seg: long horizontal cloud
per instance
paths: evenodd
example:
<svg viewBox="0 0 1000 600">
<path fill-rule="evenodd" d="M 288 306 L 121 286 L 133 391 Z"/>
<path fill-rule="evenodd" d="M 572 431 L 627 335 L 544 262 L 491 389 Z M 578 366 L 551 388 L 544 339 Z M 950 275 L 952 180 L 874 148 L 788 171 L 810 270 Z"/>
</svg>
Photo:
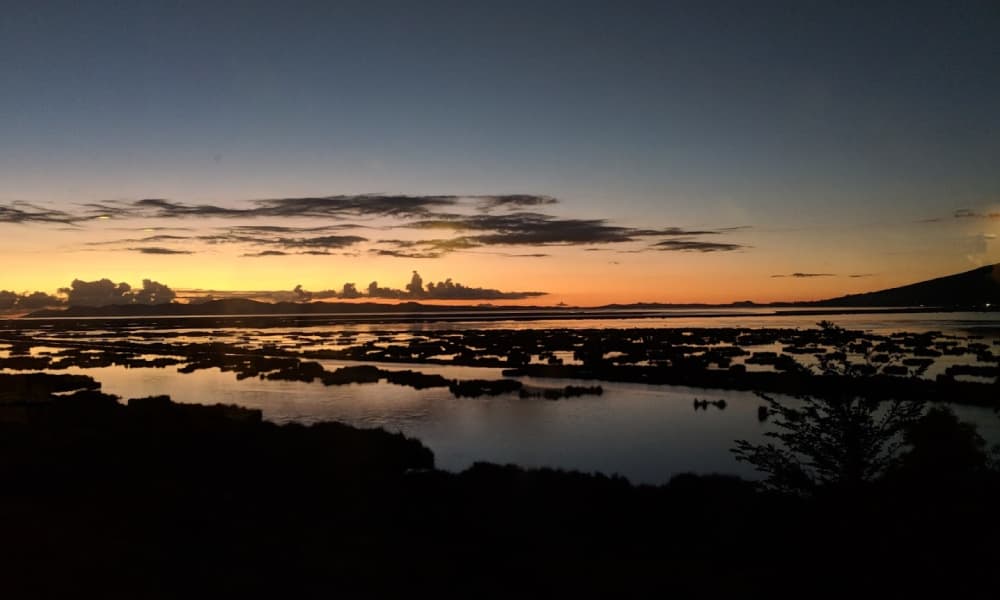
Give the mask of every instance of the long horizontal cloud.
<svg viewBox="0 0 1000 600">
<path fill-rule="evenodd" d="M 490 196 L 484 196 L 479 198 L 479 207 L 481 210 L 488 211 L 500 208 L 511 209 L 555 204 L 559 201 L 551 196 L 524 194 L 510 194 L 512 195 Z"/>
<path fill-rule="evenodd" d="M 100 246 L 141 243 L 153 243 L 183 241 L 192 239 L 192 236 L 181 236 L 169 234 L 161 234 L 137 238 L 129 238 L 106 241 L 93 242 L 89 242 L 85 245 L 94 246 Z"/>
<path fill-rule="evenodd" d="M 718 242 L 706 242 L 689 238 L 727 233 L 742 228 L 712 229 L 687 229 L 676 227 L 645 229 L 614 225 L 603 219 L 567 219 L 534 212 L 519 212 L 505 215 L 453 215 L 447 218 L 420 220 L 406 226 L 415 229 L 452 231 L 463 235 L 451 238 L 435 238 L 416 241 L 382 240 L 395 247 L 382 254 L 411 257 L 430 258 L 454 251 L 489 246 L 510 246 L 519 245 L 542 246 L 567 246 L 626 243 L 654 237 L 685 238 L 681 240 L 669 239 L 656 244 L 660 250 L 718 251 L 741 249 L 741 245 Z"/>
<path fill-rule="evenodd" d="M 363 237 L 351 235 L 339 236 L 332 235 L 307 238 L 280 238 L 271 242 L 287 249 L 338 249 L 345 248 L 367 240 Z"/>
<path fill-rule="evenodd" d="M 512 205 L 522 206 L 552 203 L 551 199 L 544 196 L 520 195 L 477 195 L 469 196 L 447 195 L 397 195 L 364 194 L 315 197 L 276 198 L 253 200 L 250 207 L 239 208 L 210 204 L 191 204 L 162 199 L 153 198 L 127 202 L 113 202 L 93 203 L 85 205 L 91 216 L 124 216 L 166 219 L 171 218 L 213 217 L 221 218 L 296 217 L 329 218 L 389 216 L 407 218 L 427 216 L 444 209 L 458 206 L 461 200 L 469 200 L 485 207 L 498 207 Z"/>
<path fill-rule="evenodd" d="M 469 200 L 481 210 L 546 206 L 557 203 L 556 199 L 543 195 L 514 194 L 461 196 L 453 195 L 346 195 L 255 200 L 249 208 L 237 208 L 208 204 L 188 204 L 162 199 L 147 199 L 126 203 L 105 203 L 88 205 L 95 214 L 112 214 L 116 210 L 123 216 L 157 218 L 221 217 L 225 218 L 290 217 L 331 218 L 364 217 L 390 217 L 416 220 L 401 226 L 421 230 L 443 230 L 463 234 L 448 241 L 435 239 L 418 242 L 425 247 L 419 252 L 401 252 L 397 246 L 388 255 L 430 255 L 455 251 L 461 243 L 465 248 L 494 245 L 571 245 L 621 243 L 651 237 L 702 236 L 732 232 L 739 228 L 717 229 L 685 229 L 676 227 L 645 229 L 614 225 L 603 219 L 582 219 L 560 218 L 539 212 L 516 212 L 505 214 L 463 214 L 442 211 L 460 209 Z M 285 227 L 269 226 L 241 226 L 234 229 L 233 234 L 282 233 Z"/>
<path fill-rule="evenodd" d="M 430 230 L 447 230 L 459 232 L 492 232 L 465 236 L 468 241 L 484 245 L 495 244 L 523 244 L 540 245 L 609 243 L 635 241 L 638 237 L 657 235 L 679 235 L 677 228 L 662 230 L 648 230 L 612 225 L 603 219 L 566 219 L 535 212 L 519 212 L 505 215 L 480 215 L 454 216 L 444 219 L 423 220 L 412 223 L 407 227 Z M 716 233 L 696 231 L 689 234 Z"/>
<path fill-rule="evenodd" d="M 8 223 L 21 224 L 32 223 L 55 224 L 72 224 L 82 219 L 61 210 L 50 209 L 23 202 L 14 202 L 9 204 L 0 204 L 0 223 Z"/>
<path fill-rule="evenodd" d="M 194 253 L 191 251 L 174 249 L 162 247 L 135 247 L 133 248 L 129 248 L 130 251 L 152 255 L 189 255 Z"/>
<path fill-rule="evenodd" d="M 734 243 L 730 243 L 706 241 L 687 239 L 673 239 L 656 242 L 652 247 L 656 250 L 663 251 L 708 253 L 715 252 L 727 252 L 740 250 L 746 248 L 746 246 Z"/>
<path fill-rule="evenodd" d="M 402 195 L 368 194 L 260 199 L 237 205 L 195 204 L 157 198 L 128 201 L 109 201 L 85 204 L 81 213 L 46 212 L 26 205 L 7 207 L 6 219 L 18 222 L 58 222 L 78 226 L 81 220 L 125 218 L 137 219 L 176 219 L 219 218 L 236 220 L 302 218 L 318 221 L 316 225 L 270 223 L 264 224 L 235 223 L 232 227 L 204 229 L 187 236 L 155 231 L 157 235 L 91 243 L 97 245 L 163 254 L 188 252 L 188 246 L 175 252 L 170 250 L 173 242 L 242 245 L 245 256 L 274 256 L 304 254 L 325 254 L 367 243 L 366 250 L 378 256 L 433 259 L 455 252 L 522 246 L 582 246 L 634 244 L 623 251 L 723 252 L 744 249 L 745 245 L 717 238 L 745 228 L 691 228 L 673 227 L 641 228 L 616 224 L 602 218 L 585 219 L 561 217 L 539 211 L 560 201 L 549 196 L 533 194 L 480 195 Z M 381 218 L 377 228 L 418 231 L 423 239 L 387 239 L 373 241 L 353 230 L 376 228 L 358 221 L 370 218 Z M 542 252 L 521 252 L 518 256 L 540 256 Z"/>
<path fill-rule="evenodd" d="M 772 278 L 806 278 L 829 277 L 834 277 L 837 275 L 830 273 L 820 273 L 798 272 L 787 274 L 779 274 L 771 275 Z"/>
<path fill-rule="evenodd" d="M 986 212 L 969 209 L 959 209 L 953 212 L 953 218 L 980 219 L 1000 219 L 1000 212 L 996 211 Z"/>
</svg>

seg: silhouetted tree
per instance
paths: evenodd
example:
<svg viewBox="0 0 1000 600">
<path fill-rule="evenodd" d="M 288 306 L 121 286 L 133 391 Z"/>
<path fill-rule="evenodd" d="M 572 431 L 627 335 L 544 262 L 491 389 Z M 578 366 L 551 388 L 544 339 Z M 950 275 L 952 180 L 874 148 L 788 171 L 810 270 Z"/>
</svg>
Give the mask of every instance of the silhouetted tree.
<svg viewBox="0 0 1000 600">
<path fill-rule="evenodd" d="M 827 486 L 853 488 L 880 477 L 894 463 L 904 442 L 903 433 L 923 412 L 922 402 L 901 400 L 881 401 L 860 396 L 800 396 L 804 404 L 798 408 L 790 407 L 770 396 L 759 394 L 765 399 L 777 430 L 764 434 L 780 443 L 752 444 L 744 440 L 737 440 L 734 452 L 738 460 L 750 463 L 767 475 L 765 485 L 779 491 L 806 494 Z"/>
<path fill-rule="evenodd" d="M 896 463 L 905 440 L 903 435 L 923 414 L 923 402 L 896 398 L 885 400 L 857 393 L 857 386 L 839 385 L 844 381 L 882 374 L 892 361 L 876 362 L 870 349 L 853 354 L 861 359 L 851 360 L 848 345 L 850 333 L 826 320 L 817 324 L 825 341 L 835 346 L 837 351 L 818 355 L 818 376 L 829 378 L 832 384 L 827 393 L 797 396 L 802 406 L 795 407 L 762 393 L 758 393 L 767 403 L 766 414 L 772 416 L 776 430 L 764 434 L 778 443 L 753 444 L 745 440 L 737 440 L 733 452 L 739 461 L 748 462 L 767 475 L 764 485 L 778 491 L 808 495 L 820 488 L 854 489 L 881 476 Z M 912 377 L 918 377 L 927 366 L 919 366 L 907 372 Z"/>
<path fill-rule="evenodd" d="M 990 467 L 990 457 L 987 451 L 987 443 L 977 432 L 974 424 L 961 422 L 949 408 L 944 406 L 936 406 L 929 409 L 924 416 L 909 426 L 904 433 L 904 440 L 911 449 L 900 458 L 899 474 L 906 476 L 915 476 L 938 483 L 942 480 L 959 478 L 983 472 Z"/>
</svg>

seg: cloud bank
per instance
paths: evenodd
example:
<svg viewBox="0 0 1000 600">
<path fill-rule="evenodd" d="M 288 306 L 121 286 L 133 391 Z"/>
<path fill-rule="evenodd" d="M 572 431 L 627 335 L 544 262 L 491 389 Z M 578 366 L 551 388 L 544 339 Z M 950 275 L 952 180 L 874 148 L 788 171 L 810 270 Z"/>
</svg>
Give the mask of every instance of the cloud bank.
<svg viewBox="0 0 1000 600">
<path fill-rule="evenodd" d="M 570 218 L 548 213 L 548 209 L 562 203 L 555 198 L 540 194 L 442 195 L 363 194 L 259 199 L 230 205 L 186 203 L 163 198 L 85 203 L 74 213 L 21 203 L 0 205 L 0 223 L 64 223 L 82 231 L 87 221 L 93 226 L 108 219 L 171 220 L 225 219 L 236 222 L 230 227 L 165 227 L 161 222 L 143 229 L 157 234 L 87 244 L 117 250 L 164 255 L 192 254 L 190 243 L 242 246 L 242 257 L 277 257 L 295 255 L 327 255 L 348 250 L 378 256 L 408 259 L 435 259 L 457 252 L 477 251 L 517 257 L 541 258 L 547 253 L 530 250 L 550 246 L 583 247 L 627 245 L 626 252 L 660 251 L 710 253 L 737 251 L 749 246 L 720 237 L 734 235 L 746 227 L 688 228 L 674 226 L 636 227 L 617 224 L 605 218 Z M 386 236 L 382 239 L 370 239 L 369 230 L 408 231 L 408 235 Z M 315 225 L 280 223 L 281 219 L 310 219 Z M 280 221 L 258 224 L 245 222 L 262 219 Z M 190 236 L 165 232 L 191 230 Z M 506 251 L 511 247 L 522 247 L 522 251 Z"/>
<path fill-rule="evenodd" d="M 502 291 L 497 289 L 467 286 L 456 282 L 450 278 L 437 282 L 428 282 L 425 287 L 423 279 L 417 271 L 413 271 L 409 282 L 401 289 L 380 286 L 377 281 L 372 281 L 363 291 L 359 290 L 355 283 L 345 283 L 339 291 L 329 290 L 314 293 L 305 291 L 300 284 L 292 292 L 299 301 L 306 301 L 325 298 L 352 299 L 368 298 L 373 299 L 415 300 L 517 300 L 543 296 L 548 293 L 535 291 Z"/>
<path fill-rule="evenodd" d="M 67 303 L 71 306 L 100 306 L 130 304 L 145 304 L 149 305 L 169 303 L 176 298 L 176 293 L 166 285 L 147 279 L 143 280 L 141 288 L 134 289 L 127 283 L 122 282 L 117 284 L 106 278 L 89 282 L 75 279 L 68 288 L 62 288 L 58 291 L 67 296 Z"/>
</svg>

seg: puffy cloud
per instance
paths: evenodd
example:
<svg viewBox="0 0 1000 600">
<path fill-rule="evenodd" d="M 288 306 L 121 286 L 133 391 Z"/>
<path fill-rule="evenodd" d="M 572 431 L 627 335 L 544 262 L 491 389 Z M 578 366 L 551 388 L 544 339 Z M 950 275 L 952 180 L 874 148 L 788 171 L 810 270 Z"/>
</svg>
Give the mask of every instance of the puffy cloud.
<svg viewBox="0 0 1000 600">
<path fill-rule="evenodd" d="M 64 301 L 58 297 L 42 292 L 37 291 L 30 293 L 26 293 L 19 298 L 17 304 L 17 308 L 32 309 L 37 309 L 62 305 Z"/>
<path fill-rule="evenodd" d="M 134 289 L 126 282 L 117 283 L 105 278 L 100 280 L 88 282 L 76 279 L 72 282 L 70 287 L 60 289 L 60 293 L 67 295 L 67 303 L 71 306 L 100 306 L 130 304 L 158 304 L 172 302 L 176 296 L 175 292 L 167 286 L 145 278 L 141 289 Z"/>
<path fill-rule="evenodd" d="M 415 269 L 412 273 L 411 281 L 405 286 L 408 294 L 412 297 L 422 297 L 425 292 L 423 286 L 423 280 Z"/>
<path fill-rule="evenodd" d="M 0 291 L 0 310 L 23 309 L 36 309 L 57 306 L 63 304 L 63 300 L 55 296 L 39 291 L 20 294 L 10 291 Z"/>
<path fill-rule="evenodd" d="M 131 286 L 124 282 L 116 284 L 107 278 L 96 281 L 88 282 L 76 279 L 72 282 L 70 288 L 61 288 L 60 292 L 66 294 L 68 304 L 72 306 L 101 306 L 119 304 L 131 304 Z"/>
<path fill-rule="evenodd" d="M 17 293 L 0 289 L 0 310 L 5 310 L 13 308 L 17 303 L 19 296 Z"/>
<path fill-rule="evenodd" d="M 424 297 L 431 299 L 444 300 L 490 300 L 513 299 L 523 299 L 533 297 L 544 296 L 545 292 L 503 292 L 495 289 L 468 287 L 454 282 L 449 278 L 444 281 L 436 283 L 432 282 L 428 284 Z"/>
<path fill-rule="evenodd" d="M 470 287 L 454 282 L 449 278 L 441 282 L 429 282 L 425 288 L 423 279 L 417 271 L 413 271 L 409 283 L 400 289 L 379 286 L 377 281 L 371 282 L 362 294 L 353 283 L 345 283 L 340 293 L 332 291 L 310 294 L 298 286 L 293 292 L 302 297 L 308 295 L 312 298 L 327 297 L 345 299 L 369 298 L 375 299 L 416 300 L 484 300 L 523 299 L 546 295 L 546 292 L 507 292 L 489 288 Z"/>
<path fill-rule="evenodd" d="M 401 290 L 390 288 L 381 288 L 376 281 L 372 281 L 368 286 L 366 290 L 366 295 L 370 298 L 393 299 L 402 299 L 406 297 L 406 293 Z"/>
<path fill-rule="evenodd" d="M 133 303 L 151 305 L 169 303 L 173 301 L 176 297 L 176 293 L 166 285 L 145 278 L 142 283 L 142 288 L 137 290 L 133 290 L 132 295 Z"/>
<path fill-rule="evenodd" d="M 345 283 L 342 288 L 339 297 L 345 299 L 353 299 L 361 297 L 361 292 L 359 291 L 354 283 Z"/>
</svg>

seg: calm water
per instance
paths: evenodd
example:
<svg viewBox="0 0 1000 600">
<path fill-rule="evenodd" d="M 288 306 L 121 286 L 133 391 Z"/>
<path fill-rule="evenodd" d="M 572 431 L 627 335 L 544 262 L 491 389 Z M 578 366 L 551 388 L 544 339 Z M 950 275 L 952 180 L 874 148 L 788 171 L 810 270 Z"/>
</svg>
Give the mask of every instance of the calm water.
<svg viewBox="0 0 1000 600">
<path fill-rule="evenodd" d="M 233 403 L 263 410 L 265 417 L 276 422 L 334 420 L 365 427 L 379 426 L 420 439 L 434 451 L 438 467 L 458 471 L 478 461 L 618 473 L 635 482 L 660 483 L 681 472 L 723 472 L 752 477 L 755 473 L 733 460 L 729 451 L 735 439 L 760 440 L 770 426 L 757 420 L 757 407 L 763 403 L 753 393 L 638 384 L 601 383 L 605 394 L 553 401 L 520 398 L 515 394 L 486 398 L 455 398 L 444 388 L 420 390 L 385 383 L 326 387 L 320 384 L 249 379 L 238 382 L 234 374 L 212 369 L 181 375 L 174 366 L 163 369 L 111 367 L 62 371 L 89 375 L 102 382 L 104 391 L 126 398 L 168 393 L 175 401 L 197 403 Z M 338 331 L 424 331 L 449 329 L 692 327 L 811 327 L 824 316 L 677 317 L 609 320 L 410 323 L 367 325 L 328 325 L 290 330 L 304 333 Z M 912 315 L 842 315 L 828 318 L 845 327 L 876 332 L 936 330 L 951 334 L 981 335 L 990 342 L 1000 330 L 1000 314 L 945 313 Z M 500 369 L 450 366 L 365 363 L 391 370 L 413 369 L 459 379 L 500 379 Z M 961 418 L 976 423 L 985 438 L 1000 443 L 1000 418 L 989 409 L 953 407 Z M 237 328 L 214 331 L 221 337 L 249 338 L 274 336 L 274 331 L 254 332 Z M 525 384 L 546 387 L 595 384 L 583 381 L 522 378 Z M 726 400 L 726 409 L 694 410 L 693 399 Z M 340 361 L 320 361 L 329 369 L 351 363 Z"/>
</svg>

